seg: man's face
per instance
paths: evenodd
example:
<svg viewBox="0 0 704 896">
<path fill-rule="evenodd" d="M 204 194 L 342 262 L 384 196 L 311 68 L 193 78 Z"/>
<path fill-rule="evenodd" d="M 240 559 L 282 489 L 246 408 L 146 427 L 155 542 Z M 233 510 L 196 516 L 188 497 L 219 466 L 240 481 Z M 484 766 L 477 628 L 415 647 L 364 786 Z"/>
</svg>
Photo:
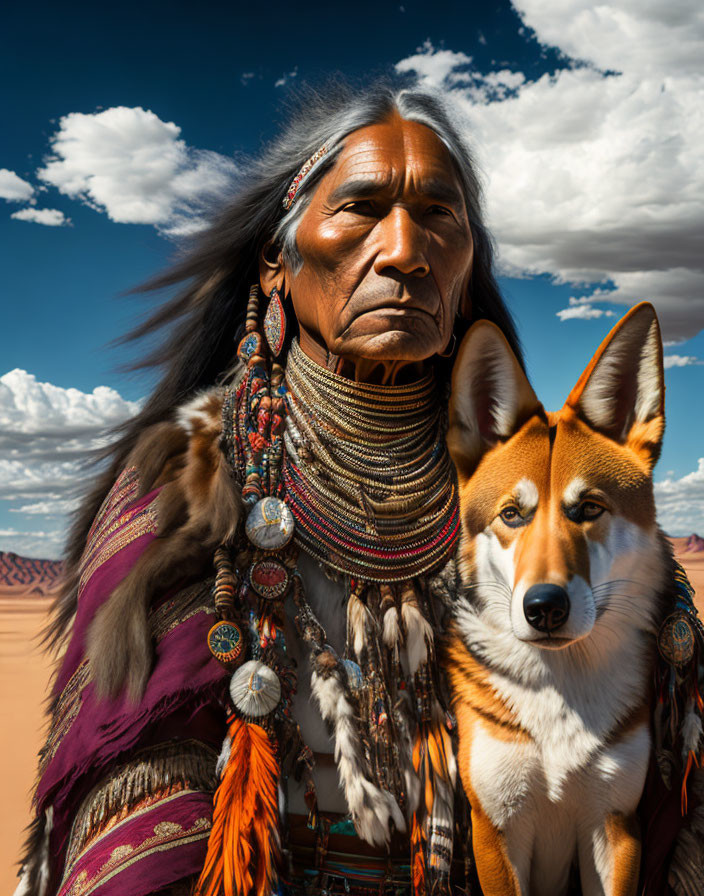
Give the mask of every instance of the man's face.
<svg viewBox="0 0 704 896">
<path fill-rule="evenodd" d="M 384 123 L 363 128 L 350 135 L 332 170 L 321 180 L 299 225 L 296 242 L 304 263 L 298 273 L 284 272 L 285 287 L 290 293 L 300 328 L 302 349 L 316 359 L 325 351 L 357 364 L 362 359 L 373 361 L 420 361 L 444 350 L 451 339 L 454 317 L 471 275 L 473 244 L 461 185 L 446 147 L 430 128 L 395 116 Z"/>
</svg>

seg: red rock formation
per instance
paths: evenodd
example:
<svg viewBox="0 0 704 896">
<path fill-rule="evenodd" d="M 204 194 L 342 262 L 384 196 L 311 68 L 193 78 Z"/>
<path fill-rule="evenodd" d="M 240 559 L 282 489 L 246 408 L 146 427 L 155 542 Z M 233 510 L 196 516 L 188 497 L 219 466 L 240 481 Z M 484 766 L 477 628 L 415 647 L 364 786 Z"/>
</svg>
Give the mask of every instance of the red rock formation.
<svg viewBox="0 0 704 896">
<path fill-rule="evenodd" d="M 0 591 L 7 593 L 45 594 L 53 589 L 61 572 L 62 564 L 58 561 L 22 557 L 12 552 L 0 552 Z"/>
</svg>

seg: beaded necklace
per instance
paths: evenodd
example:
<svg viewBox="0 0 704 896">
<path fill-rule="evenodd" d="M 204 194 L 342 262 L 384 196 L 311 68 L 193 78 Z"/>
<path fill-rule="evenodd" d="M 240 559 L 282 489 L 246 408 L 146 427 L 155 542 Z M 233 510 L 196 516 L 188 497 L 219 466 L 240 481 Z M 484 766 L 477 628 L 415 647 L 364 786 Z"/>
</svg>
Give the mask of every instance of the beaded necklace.
<svg viewBox="0 0 704 896">
<path fill-rule="evenodd" d="M 296 522 L 296 537 L 300 546 L 330 568 L 372 582 L 401 582 L 441 567 L 453 553 L 459 529 L 459 511 L 454 472 L 445 445 L 441 398 L 431 375 L 408 386 L 375 386 L 351 382 L 311 361 L 293 341 L 286 370 L 288 422 L 282 475 L 288 502 Z"/>
<path fill-rule="evenodd" d="M 413 893 L 448 892 L 453 836 L 455 762 L 434 654 L 435 621 L 428 577 L 443 568 L 454 550 L 459 522 L 455 480 L 445 445 L 441 401 L 431 375 L 407 387 L 379 387 L 353 383 L 314 365 L 293 341 L 285 370 L 271 356 L 259 331 L 259 290 L 251 288 L 244 336 L 237 351 L 247 370 L 238 388 L 226 394 L 223 410 L 223 448 L 241 488 L 246 517 L 241 550 L 223 544 L 216 553 L 215 603 L 221 619 L 209 632 L 209 647 L 231 672 L 228 729 L 218 767 L 220 778 L 205 866 L 195 892 L 201 896 L 226 894 L 266 896 L 276 888 L 285 849 L 285 780 L 291 774 L 305 778 L 310 829 L 320 825 L 312 775 L 313 753 L 305 744 L 290 710 L 297 676 L 285 644 L 285 600 L 292 599 L 298 635 L 311 651 L 311 690 L 334 737 L 336 766 L 357 834 L 375 846 L 388 845 L 393 829 L 410 832 Z M 347 646 L 343 657 L 336 654 L 307 600 L 297 567 L 297 550 L 304 549 L 343 580 L 347 597 Z"/>
</svg>

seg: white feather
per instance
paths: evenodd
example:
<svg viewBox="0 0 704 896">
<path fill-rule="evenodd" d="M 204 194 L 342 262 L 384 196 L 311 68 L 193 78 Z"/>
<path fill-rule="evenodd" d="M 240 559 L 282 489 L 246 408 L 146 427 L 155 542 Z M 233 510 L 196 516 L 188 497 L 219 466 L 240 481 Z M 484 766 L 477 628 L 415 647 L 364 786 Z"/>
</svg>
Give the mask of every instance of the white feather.
<svg viewBox="0 0 704 896">
<path fill-rule="evenodd" d="M 434 856 L 434 868 L 441 873 L 449 873 L 451 862 L 446 860 L 444 856 L 452 853 L 452 836 L 454 821 L 454 798 L 453 789 L 444 781 L 436 776 L 434 783 L 434 795 L 432 812 L 426 820 L 426 827 L 430 854 Z"/>
<path fill-rule="evenodd" d="M 348 603 L 347 613 L 348 627 L 348 643 L 351 643 L 357 659 L 361 659 L 366 646 L 366 634 L 368 621 L 369 611 L 362 601 L 354 595 L 350 595 Z"/>
<path fill-rule="evenodd" d="M 417 671 L 428 660 L 428 649 L 433 643 L 433 632 L 430 624 L 415 605 L 409 602 L 404 602 L 402 606 L 402 614 L 407 633 L 406 646 L 406 660 L 409 674 L 414 675 Z"/>
<path fill-rule="evenodd" d="M 287 801 L 285 791 L 280 780 L 277 787 L 279 816 L 282 822 L 285 822 L 287 814 Z"/>
<path fill-rule="evenodd" d="M 405 820 L 393 795 L 367 779 L 362 761 L 363 752 L 358 733 L 354 710 L 346 696 L 344 690 L 335 676 L 323 677 L 314 670 L 311 677 L 311 690 L 318 702 L 323 718 L 332 726 L 335 743 L 335 759 L 340 780 L 355 828 L 360 837 L 373 846 L 388 845 L 390 838 L 390 823 L 392 820 L 399 831 L 405 831 Z"/>
<path fill-rule="evenodd" d="M 49 853 L 49 840 L 53 825 L 53 807 L 49 807 L 45 813 L 45 822 L 42 842 L 39 855 L 30 859 L 31 865 L 38 864 L 38 877 L 37 888 L 31 896 L 46 896 L 50 876 Z M 30 896 L 30 878 L 31 868 L 26 865 L 22 867 L 20 880 L 12 896 Z"/>
<path fill-rule="evenodd" d="M 13 896 L 29 896 L 29 871 L 22 865 L 20 880 L 14 892 Z"/>
<path fill-rule="evenodd" d="M 216 765 L 216 774 L 220 779 L 230 757 L 231 747 L 231 739 L 226 734 Z"/>
<path fill-rule="evenodd" d="M 392 649 L 396 648 L 400 640 L 400 630 L 398 612 L 396 607 L 392 607 L 384 613 L 382 637 L 385 644 L 388 648 Z"/>
</svg>

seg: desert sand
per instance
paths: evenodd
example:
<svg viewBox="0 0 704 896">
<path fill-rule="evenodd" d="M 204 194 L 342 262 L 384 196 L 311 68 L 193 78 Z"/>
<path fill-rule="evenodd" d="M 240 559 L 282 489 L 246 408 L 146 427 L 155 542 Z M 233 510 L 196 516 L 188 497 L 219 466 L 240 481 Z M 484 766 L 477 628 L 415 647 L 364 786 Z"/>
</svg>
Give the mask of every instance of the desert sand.
<svg viewBox="0 0 704 896">
<path fill-rule="evenodd" d="M 50 662 L 37 643 L 39 633 L 46 621 L 51 600 L 47 597 L 13 591 L 0 591 L 0 705 L 2 709 L 2 723 L 0 727 L 0 792 L 2 796 L 2 811 L 0 815 L 0 894 L 12 894 L 16 885 L 16 863 L 20 853 L 24 830 L 30 819 L 30 797 L 36 771 L 37 753 L 42 741 L 43 725 L 43 706 L 50 674 Z"/>
<path fill-rule="evenodd" d="M 2 724 L 0 728 L 0 790 L 3 810 L 0 814 L 0 894 L 12 894 L 16 885 L 17 862 L 23 839 L 23 830 L 30 820 L 30 797 L 36 770 L 36 755 L 42 741 L 43 721 L 42 705 L 47 693 L 51 664 L 37 644 L 38 635 L 46 622 L 50 601 L 47 597 L 0 590 L 0 705 L 2 709 Z M 672 539 L 677 555 L 685 567 L 696 590 L 699 611 L 704 615 L 704 552 L 683 552 L 688 539 Z"/>
</svg>

